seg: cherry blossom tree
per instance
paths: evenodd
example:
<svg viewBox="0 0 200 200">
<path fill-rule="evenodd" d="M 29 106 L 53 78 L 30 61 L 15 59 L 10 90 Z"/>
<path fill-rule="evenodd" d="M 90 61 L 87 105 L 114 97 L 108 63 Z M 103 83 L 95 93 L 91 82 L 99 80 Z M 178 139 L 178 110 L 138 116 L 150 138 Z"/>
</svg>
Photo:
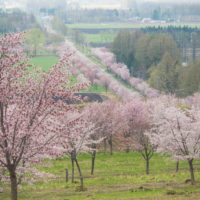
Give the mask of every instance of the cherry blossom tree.
<svg viewBox="0 0 200 200">
<path fill-rule="evenodd" d="M 33 72 L 29 65 L 27 63 L 28 61 L 24 55 L 22 47 L 22 40 L 23 34 L 8 34 L 0 39 L 0 166 L 4 168 L 9 172 L 11 187 L 11 200 L 17 200 L 17 170 L 25 163 L 36 162 L 46 157 L 53 156 L 55 155 L 54 146 L 57 146 L 58 139 L 60 136 L 59 126 L 56 122 L 55 118 L 65 112 L 71 111 L 75 108 L 65 102 L 67 101 L 77 99 L 73 95 L 74 92 L 83 88 L 83 85 L 69 86 L 69 75 L 67 68 L 69 55 L 65 55 L 60 61 L 59 63 L 50 69 L 49 73 L 41 73 Z"/>
<path fill-rule="evenodd" d="M 65 155 L 67 154 L 70 157 L 72 165 L 72 183 L 74 183 L 74 164 L 76 164 L 79 173 L 81 185 L 80 186 L 80 191 L 84 191 L 84 185 L 82 171 L 80 166 L 78 160 L 77 156 L 81 153 L 87 153 L 93 151 L 92 146 L 92 144 L 94 144 L 98 143 L 98 140 L 97 140 L 93 137 L 95 129 L 95 128 L 92 123 L 86 120 L 86 114 L 85 112 L 81 112 L 77 110 L 76 112 L 71 112 L 69 116 L 68 113 L 67 113 L 63 115 L 59 118 L 60 128 L 62 135 L 60 138 L 60 143 L 61 147 L 60 148 L 61 152 Z"/>
<path fill-rule="evenodd" d="M 200 152 L 200 110 L 193 107 L 189 108 L 181 106 L 176 106 L 172 105 L 166 106 L 166 103 L 160 101 L 160 104 L 155 105 L 152 117 L 153 119 L 153 126 L 150 136 L 151 140 L 154 144 L 158 146 L 158 152 L 164 152 L 171 153 L 172 157 L 178 160 L 187 160 L 189 165 L 190 172 L 191 178 L 191 183 L 194 184 L 195 180 L 193 164 L 194 159 L 199 158 Z"/>
<path fill-rule="evenodd" d="M 91 136 L 93 141 L 95 141 L 91 144 L 92 150 L 92 154 L 91 171 L 91 175 L 94 175 L 95 162 L 97 150 L 98 149 L 98 145 L 104 140 L 104 143 L 106 138 L 104 132 L 103 134 L 102 129 L 103 125 L 102 120 L 99 119 L 99 115 L 101 112 L 101 104 L 97 103 L 93 103 L 85 108 L 86 118 L 89 123 L 92 123 L 94 127 L 95 127 L 94 132 Z M 96 142 L 97 140 L 98 142 L 98 143 Z"/>
<path fill-rule="evenodd" d="M 93 83 L 95 88 L 97 89 L 99 87 L 97 86 L 101 84 L 99 80 L 100 79 L 95 79 Z"/>
<path fill-rule="evenodd" d="M 149 137 L 144 133 L 147 132 L 150 128 L 150 119 L 148 111 L 148 107 L 146 103 L 138 99 L 134 100 L 136 101 L 132 101 L 121 106 L 121 117 L 123 121 L 123 132 L 124 141 L 128 149 L 131 148 L 141 153 L 146 162 L 146 174 L 149 174 L 149 162 L 153 155 L 155 150 L 155 146 L 150 142 Z"/>
<path fill-rule="evenodd" d="M 85 74 L 86 76 L 90 81 L 93 86 L 94 83 L 95 78 L 96 80 L 96 71 L 92 69 L 89 69 L 85 71 Z"/>
<path fill-rule="evenodd" d="M 92 53 L 102 61 L 105 66 L 109 68 L 109 66 L 113 64 L 115 62 L 116 58 L 114 54 L 110 52 L 105 48 L 93 48 L 92 51 Z"/>
<path fill-rule="evenodd" d="M 92 49 L 92 53 L 98 58 L 100 59 L 103 65 L 105 65 L 108 69 L 108 70 L 114 74 L 119 78 L 126 82 L 131 86 L 139 91 L 144 96 L 152 98 L 158 97 L 160 94 L 158 90 L 152 88 L 143 80 L 139 78 L 131 77 L 130 74 L 128 67 L 123 63 L 117 63 L 116 60 L 115 55 L 107 49 L 105 48 L 94 48 L 96 49 Z"/>
<path fill-rule="evenodd" d="M 106 90 L 106 93 L 108 91 L 108 87 L 109 87 L 111 81 L 109 75 L 105 74 L 102 76 L 101 75 L 100 82 L 103 86 L 104 84 L 104 86 Z"/>
<path fill-rule="evenodd" d="M 185 99 L 185 104 L 191 107 L 193 106 L 194 107 L 197 109 L 200 109 L 200 93 L 196 93 L 192 96 L 190 96 Z"/>
<path fill-rule="evenodd" d="M 117 133 L 119 130 L 120 125 L 119 124 L 120 120 L 118 117 L 117 108 L 118 104 L 116 102 L 112 101 L 105 101 L 107 102 L 100 103 L 96 103 L 90 106 L 89 111 L 90 109 L 90 114 L 89 118 L 95 126 L 97 129 L 97 135 L 104 138 L 104 153 L 106 153 L 106 143 L 108 142 L 110 149 L 110 153 L 112 156 L 113 152 L 113 135 Z"/>
<path fill-rule="evenodd" d="M 97 65 L 92 62 L 91 60 L 84 56 L 80 53 L 76 51 L 74 47 L 70 46 L 71 44 L 66 43 L 66 45 L 65 49 L 66 49 L 73 54 L 72 61 L 73 65 L 89 80 L 90 80 L 91 84 L 101 83 L 112 92 L 114 93 L 124 101 L 129 101 L 135 98 L 140 98 L 141 95 L 137 92 L 127 88 L 124 86 L 117 80 L 111 75 Z M 111 66 L 117 66 L 119 67 L 115 67 L 116 71 L 116 74 L 117 72 L 119 77 L 120 75 L 122 79 L 128 79 L 127 82 L 129 82 L 128 76 L 129 77 L 130 75 L 128 70 L 124 64 L 120 63 L 115 63 L 115 61 L 114 57 L 110 56 L 109 61 L 108 63 L 112 63 L 108 65 Z M 107 50 L 102 49 L 104 50 L 101 50 L 102 60 L 104 54 Z M 65 52 L 64 48 L 61 52 L 62 56 L 64 51 Z M 109 54 L 113 54 L 111 53 L 109 52 Z"/>
</svg>

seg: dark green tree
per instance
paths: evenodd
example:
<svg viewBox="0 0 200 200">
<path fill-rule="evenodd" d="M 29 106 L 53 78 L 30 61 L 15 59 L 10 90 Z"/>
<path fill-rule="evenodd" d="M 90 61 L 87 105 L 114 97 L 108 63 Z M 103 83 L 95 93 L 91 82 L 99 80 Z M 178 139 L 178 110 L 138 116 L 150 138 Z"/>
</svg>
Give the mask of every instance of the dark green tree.
<svg viewBox="0 0 200 200">
<path fill-rule="evenodd" d="M 160 18 L 161 13 L 160 12 L 160 8 L 156 9 L 154 9 L 152 15 L 152 19 L 155 20 L 159 20 Z"/>
<path fill-rule="evenodd" d="M 136 44 L 137 40 L 144 34 L 140 31 L 120 31 L 115 38 L 112 46 L 112 50 L 115 55 L 116 55 L 117 59 L 118 62 L 122 62 L 126 64 L 130 70 L 131 74 L 133 75 L 137 75 L 137 70 L 138 72 L 137 66 L 138 68 L 136 57 L 135 58 L 136 50 Z"/>
<path fill-rule="evenodd" d="M 180 90 L 180 95 L 183 96 L 191 95 L 195 93 L 196 92 L 200 91 L 200 60 L 198 60 L 193 63 L 191 63 L 186 67 L 184 67 L 179 78 Z"/>
<path fill-rule="evenodd" d="M 166 34 L 154 34 L 149 44 L 149 46 L 147 46 L 148 50 L 147 54 L 151 61 L 150 62 L 155 65 L 159 63 L 163 57 L 167 51 L 174 60 L 178 60 L 180 59 L 180 55 L 179 50 L 177 47 L 176 43 L 172 37 L 170 35 Z"/>
<path fill-rule="evenodd" d="M 136 51 L 135 56 L 139 67 L 138 68 L 138 76 L 139 76 L 145 79 L 148 77 L 148 73 L 147 71 L 148 69 L 152 64 L 151 58 L 148 55 L 148 48 L 150 43 L 152 39 L 152 35 L 150 34 L 145 34 L 139 38 L 136 43 Z"/>
<path fill-rule="evenodd" d="M 149 81 L 150 86 L 154 88 L 164 92 L 173 94 L 177 92 L 178 86 L 178 79 L 180 68 L 180 67 L 177 62 L 177 61 L 172 58 L 169 53 L 166 52 L 163 57 L 160 63 L 157 65 L 151 68 L 150 71 L 151 71 Z"/>
</svg>

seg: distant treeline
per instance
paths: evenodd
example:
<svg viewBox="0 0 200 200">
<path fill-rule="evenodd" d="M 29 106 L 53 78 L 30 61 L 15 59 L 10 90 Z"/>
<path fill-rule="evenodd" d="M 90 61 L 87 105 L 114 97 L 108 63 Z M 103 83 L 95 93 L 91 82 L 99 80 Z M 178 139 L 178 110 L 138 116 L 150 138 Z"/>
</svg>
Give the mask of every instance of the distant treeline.
<svg viewBox="0 0 200 200">
<path fill-rule="evenodd" d="M 168 26 L 157 26 L 159 27 L 152 26 L 141 28 L 141 31 L 145 33 L 166 33 L 172 36 L 173 38 L 176 42 L 178 47 L 182 48 L 185 47 L 192 46 L 192 40 L 195 41 L 195 42 L 197 46 L 200 45 L 200 30 L 198 27 L 182 26 L 175 26 L 172 25 Z"/>
<path fill-rule="evenodd" d="M 189 22 L 193 21 L 194 22 L 200 22 L 200 3 L 193 4 L 189 3 L 183 3 L 179 4 L 171 3 L 140 2 L 136 2 L 135 0 L 129 0 L 129 5 L 128 3 L 127 9 L 122 10 L 114 9 L 86 9 L 76 8 L 76 9 L 68 7 L 67 10 L 55 10 L 55 15 L 59 16 L 67 23 L 91 23 L 114 22 L 120 22 L 135 21 L 140 20 L 146 18 L 150 18 L 153 20 L 164 20 L 170 22 L 176 21 Z"/>
<path fill-rule="evenodd" d="M 134 16 L 134 12 L 133 14 L 131 10 L 130 11 L 126 10 L 108 9 L 109 10 L 103 9 L 85 9 L 73 10 L 74 9 L 70 10 L 59 13 L 59 15 L 65 23 L 92 23 L 111 22 L 121 22 L 130 18 Z"/>
<path fill-rule="evenodd" d="M 193 32 L 200 33 L 200 28 L 194 26 L 194 27 L 186 25 L 182 26 L 169 25 L 167 26 L 148 26 L 140 29 L 145 33 L 166 33 L 166 32 L 171 34 L 176 33 L 184 32 L 187 33 L 191 33 Z"/>
<path fill-rule="evenodd" d="M 38 28 L 39 26 L 34 16 L 35 15 L 25 13 L 18 9 L 15 9 L 4 12 L 6 11 L 0 10 L 0 33 L 4 33 L 19 32 L 29 29 L 34 28 Z"/>
<path fill-rule="evenodd" d="M 158 28 L 154 27 L 151 27 L 136 31 L 120 31 L 114 40 L 112 47 L 112 51 L 115 53 L 118 62 L 123 62 L 128 66 L 130 71 L 133 76 L 140 77 L 147 80 L 150 84 L 153 87 L 167 93 L 174 93 L 180 96 L 186 96 L 198 91 L 200 87 L 200 48 L 200 34 L 199 29 L 187 27 L 170 27 L 166 28 L 160 27 Z"/>
<path fill-rule="evenodd" d="M 138 3 L 137 9 L 139 16 L 144 17 L 150 17 L 153 19 L 157 20 L 161 19 L 162 20 L 175 19 L 183 21 L 189 21 L 194 20 L 192 21 L 199 20 L 200 18 L 200 4 L 198 3 L 190 3 L 188 0 L 188 3 L 184 2 L 178 3 L 173 3 L 153 2 L 146 2 L 139 4 Z M 135 0 L 131 0 L 133 1 Z"/>
</svg>

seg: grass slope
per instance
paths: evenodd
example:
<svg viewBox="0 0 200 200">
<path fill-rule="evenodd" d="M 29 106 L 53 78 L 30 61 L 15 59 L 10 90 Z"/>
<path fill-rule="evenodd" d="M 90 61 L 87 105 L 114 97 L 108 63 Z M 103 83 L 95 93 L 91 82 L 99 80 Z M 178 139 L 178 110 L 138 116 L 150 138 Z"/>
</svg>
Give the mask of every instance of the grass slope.
<svg viewBox="0 0 200 200">
<path fill-rule="evenodd" d="M 85 177 L 85 185 L 88 191 L 82 192 L 76 192 L 76 189 L 79 184 L 65 183 L 65 169 L 68 168 L 70 173 L 71 163 L 69 159 L 65 158 L 54 160 L 48 160 L 44 162 L 45 163 L 37 168 L 42 171 L 51 173 L 57 176 L 57 178 L 45 182 L 39 181 L 32 185 L 25 185 L 20 189 L 19 196 L 19 200 L 141 200 L 180 200 L 200 200 L 200 182 L 193 186 L 184 183 L 189 177 L 189 175 L 187 163 L 182 161 L 180 164 L 180 171 L 175 174 L 175 162 L 166 157 L 162 157 L 159 155 L 155 155 L 150 162 L 151 174 L 149 175 L 145 175 L 145 163 L 140 154 L 136 153 L 131 153 L 127 154 L 123 153 L 117 153 L 112 156 L 110 155 L 97 154 L 95 173 L 95 176 L 90 176 L 91 155 L 80 155 L 79 160 Z M 0 200 L 9 200 L 9 189 L 7 185 L 4 193 L 0 193 Z M 196 171 L 195 173 L 197 181 L 200 181 L 200 172 L 199 174 L 200 165 L 199 161 L 195 161 L 195 167 Z M 75 175 L 78 175 L 77 170 Z M 77 176 L 76 180 L 79 181 Z"/>
<path fill-rule="evenodd" d="M 55 56 L 37 56 L 39 57 L 34 57 L 30 60 L 29 64 L 32 65 L 37 66 L 41 68 L 46 72 L 48 72 L 49 69 L 58 62 L 59 58 Z"/>
</svg>

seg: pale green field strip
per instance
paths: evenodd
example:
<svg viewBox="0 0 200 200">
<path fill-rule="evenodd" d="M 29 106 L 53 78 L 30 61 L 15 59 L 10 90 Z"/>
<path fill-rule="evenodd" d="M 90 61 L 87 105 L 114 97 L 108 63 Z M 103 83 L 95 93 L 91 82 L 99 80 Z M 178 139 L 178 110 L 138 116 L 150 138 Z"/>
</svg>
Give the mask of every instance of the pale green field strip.
<svg viewBox="0 0 200 200">
<path fill-rule="evenodd" d="M 96 43 L 112 43 L 116 35 L 116 33 L 102 33 L 98 34 L 84 34 L 84 35 L 89 42 Z"/>
<path fill-rule="evenodd" d="M 117 24 L 113 23 L 107 23 L 93 24 L 81 23 L 79 24 L 66 24 L 68 28 L 81 29 L 121 29 L 136 28 L 154 27 L 159 27 L 157 26 L 166 27 L 171 26 L 178 27 L 182 27 L 187 26 L 193 28 L 198 27 L 196 28 L 200 28 L 200 23 L 134 23 L 130 24 L 126 23 L 121 23 Z"/>
</svg>

